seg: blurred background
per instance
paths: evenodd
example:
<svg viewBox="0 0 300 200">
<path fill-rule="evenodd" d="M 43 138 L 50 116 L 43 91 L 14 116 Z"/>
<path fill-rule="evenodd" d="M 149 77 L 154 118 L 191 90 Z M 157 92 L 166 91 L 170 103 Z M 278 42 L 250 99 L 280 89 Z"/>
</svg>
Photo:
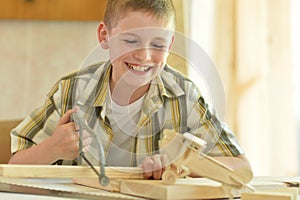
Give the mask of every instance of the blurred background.
<svg viewBox="0 0 300 200">
<path fill-rule="evenodd" d="M 298 55 L 300 51 L 300 24 L 297 20 L 300 16 L 300 2 L 296 0 L 174 0 L 177 11 L 177 31 L 190 38 L 205 50 L 214 63 L 222 80 L 226 97 L 225 120 L 238 137 L 253 167 L 254 175 L 299 175 L 300 109 L 300 78 L 300 59 Z M 63 75 L 79 68 L 86 57 L 97 46 L 96 29 L 103 16 L 106 0 L 0 0 L 0 146 L 1 150 L 0 163 L 6 163 L 9 156 L 9 130 L 30 113 L 33 109 L 42 104 L 48 91 L 55 82 Z M 199 77 L 195 77 L 192 69 L 188 62 L 178 55 L 172 54 L 169 59 L 169 63 L 198 82 Z"/>
</svg>

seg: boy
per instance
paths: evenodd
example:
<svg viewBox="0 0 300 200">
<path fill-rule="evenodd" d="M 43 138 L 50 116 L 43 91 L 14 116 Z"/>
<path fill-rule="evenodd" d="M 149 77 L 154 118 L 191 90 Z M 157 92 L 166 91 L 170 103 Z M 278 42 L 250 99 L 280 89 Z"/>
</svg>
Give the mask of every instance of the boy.
<svg viewBox="0 0 300 200">
<path fill-rule="evenodd" d="M 77 112 L 82 113 L 87 123 L 94 131 L 100 139 L 104 147 L 107 165 L 116 166 L 134 166 L 141 165 L 144 170 L 144 178 L 160 179 L 167 163 L 166 155 L 159 154 L 158 140 L 161 138 L 163 129 L 171 129 L 183 133 L 187 131 L 196 135 L 208 142 L 208 154 L 240 173 L 247 182 L 252 178 L 252 172 L 249 164 L 233 134 L 224 126 L 208 108 L 199 92 L 194 84 L 182 75 L 166 65 L 166 59 L 174 41 L 175 11 L 171 0 L 108 0 L 104 21 L 98 26 L 98 39 L 102 48 L 109 50 L 110 58 L 108 62 L 94 65 L 64 77 L 50 91 L 44 106 L 36 110 L 11 132 L 13 156 L 8 163 L 15 164 L 79 164 L 78 152 L 83 150 L 91 161 L 97 165 L 97 149 L 91 135 L 85 133 L 81 139 L 83 147 L 79 149 L 79 138 L 77 125 L 70 120 L 72 113 Z"/>
</svg>

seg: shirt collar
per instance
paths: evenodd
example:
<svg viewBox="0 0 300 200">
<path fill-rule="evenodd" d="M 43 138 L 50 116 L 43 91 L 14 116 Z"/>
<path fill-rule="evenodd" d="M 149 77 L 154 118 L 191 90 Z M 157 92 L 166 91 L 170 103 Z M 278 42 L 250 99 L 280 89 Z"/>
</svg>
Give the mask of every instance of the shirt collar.
<svg viewBox="0 0 300 200">
<path fill-rule="evenodd" d="M 164 96 L 168 98 L 175 98 L 184 95 L 185 93 L 183 90 L 176 81 L 176 77 L 177 78 L 173 73 L 169 72 L 170 68 L 170 67 L 166 65 L 164 69 L 156 79 L 160 92 L 162 98 Z"/>
</svg>

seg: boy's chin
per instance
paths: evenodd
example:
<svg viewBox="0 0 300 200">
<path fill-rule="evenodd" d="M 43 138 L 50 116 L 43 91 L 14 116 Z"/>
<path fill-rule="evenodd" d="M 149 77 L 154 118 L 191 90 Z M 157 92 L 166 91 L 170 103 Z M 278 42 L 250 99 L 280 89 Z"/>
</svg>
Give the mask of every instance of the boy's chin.
<svg viewBox="0 0 300 200">
<path fill-rule="evenodd" d="M 127 83 L 131 88 L 135 88 L 135 89 L 145 86 L 149 85 L 151 82 L 151 80 L 147 81 L 143 80 L 145 81 L 136 81 L 130 80 L 132 81 L 128 81 Z"/>
</svg>

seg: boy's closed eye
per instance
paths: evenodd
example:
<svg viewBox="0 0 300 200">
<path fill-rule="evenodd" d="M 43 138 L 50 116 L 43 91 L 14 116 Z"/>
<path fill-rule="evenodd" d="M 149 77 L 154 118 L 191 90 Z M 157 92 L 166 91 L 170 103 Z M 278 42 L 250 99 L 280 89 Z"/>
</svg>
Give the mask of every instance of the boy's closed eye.
<svg viewBox="0 0 300 200">
<path fill-rule="evenodd" d="M 128 44 L 136 44 L 139 42 L 136 40 L 123 39 L 121 40 Z"/>
<path fill-rule="evenodd" d="M 151 46 L 155 48 L 156 49 L 165 49 L 166 47 L 166 45 L 162 44 L 155 43 L 151 43 Z"/>
<path fill-rule="evenodd" d="M 165 49 L 166 47 L 166 45 L 157 43 L 152 43 L 150 44 L 152 48 L 157 49 Z M 122 39 L 122 41 L 126 43 L 128 45 L 136 45 L 134 46 L 138 45 L 139 42 L 136 40 Z"/>
</svg>

